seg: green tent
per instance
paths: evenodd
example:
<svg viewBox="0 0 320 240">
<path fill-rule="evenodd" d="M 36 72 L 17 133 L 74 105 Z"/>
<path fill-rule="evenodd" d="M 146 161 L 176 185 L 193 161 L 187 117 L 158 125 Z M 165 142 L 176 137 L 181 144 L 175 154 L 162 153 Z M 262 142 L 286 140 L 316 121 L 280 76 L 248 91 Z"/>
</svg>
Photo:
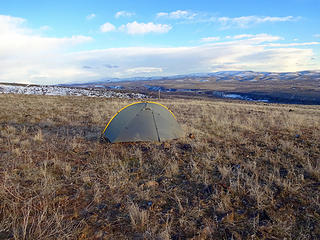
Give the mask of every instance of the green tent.
<svg viewBox="0 0 320 240">
<path fill-rule="evenodd" d="M 136 102 L 125 107 L 118 111 L 111 119 L 106 126 L 103 132 L 103 136 L 111 143 L 122 142 L 157 141 L 164 141 L 179 138 L 183 136 L 183 131 L 181 128 L 172 112 L 166 107 L 158 103 L 152 102 Z"/>
</svg>

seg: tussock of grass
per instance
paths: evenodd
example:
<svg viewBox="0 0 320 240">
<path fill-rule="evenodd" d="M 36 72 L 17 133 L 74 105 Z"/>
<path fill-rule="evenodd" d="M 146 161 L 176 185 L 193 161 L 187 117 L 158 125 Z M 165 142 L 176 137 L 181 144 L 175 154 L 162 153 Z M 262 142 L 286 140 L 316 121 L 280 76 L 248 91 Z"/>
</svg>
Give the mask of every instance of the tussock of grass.
<svg viewBox="0 0 320 240">
<path fill-rule="evenodd" d="M 290 238 L 315 239 L 320 238 L 320 210 L 319 197 L 320 167 L 320 110 L 318 106 L 273 105 L 186 100 L 160 100 L 174 112 L 187 135 L 192 132 L 194 138 L 185 138 L 165 143 L 113 144 L 99 143 L 99 136 L 109 118 L 130 101 L 80 97 L 68 97 L 0 95 L 0 239 L 212 239 L 277 239 Z"/>
</svg>

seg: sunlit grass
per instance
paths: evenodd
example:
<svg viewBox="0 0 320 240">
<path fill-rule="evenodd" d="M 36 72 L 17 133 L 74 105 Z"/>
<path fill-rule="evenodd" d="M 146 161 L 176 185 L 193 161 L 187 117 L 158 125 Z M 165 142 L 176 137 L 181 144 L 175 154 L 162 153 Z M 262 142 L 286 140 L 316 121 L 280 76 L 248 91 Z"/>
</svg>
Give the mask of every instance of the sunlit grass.
<svg viewBox="0 0 320 240">
<path fill-rule="evenodd" d="M 107 121 L 121 108 L 134 100 L 71 97 L 0 95 L 0 239 L 192 239 L 281 239 L 288 238 L 317 239 L 320 235 L 319 189 L 320 173 L 320 106 L 285 105 L 177 99 L 161 100 L 176 116 L 185 132 L 185 138 L 164 143 L 110 144 L 100 142 L 99 137 Z"/>
</svg>

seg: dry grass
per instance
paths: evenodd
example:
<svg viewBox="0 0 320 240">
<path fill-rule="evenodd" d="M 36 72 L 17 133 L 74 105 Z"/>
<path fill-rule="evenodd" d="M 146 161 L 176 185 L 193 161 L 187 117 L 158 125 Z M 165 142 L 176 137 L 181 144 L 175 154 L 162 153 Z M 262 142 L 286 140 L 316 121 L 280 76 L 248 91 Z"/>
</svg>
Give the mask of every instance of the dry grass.
<svg viewBox="0 0 320 240">
<path fill-rule="evenodd" d="M 78 97 L 66 97 L 7 95 L 0 95 L 0 239 L 285 239 L 320 239 L 320 206 L 319 202 L 320 170 L 320 106 L 273 105 L 186 100 L 162 100 L 176 115 L 187 135 L 191 132 L 196 138 L 184 138 L 164 144 L 151 143 L 131 144 L 108 144 L 99 142 L 99 136 L 109 118 L 129 101 L 125 100 Z"/>
</svg>

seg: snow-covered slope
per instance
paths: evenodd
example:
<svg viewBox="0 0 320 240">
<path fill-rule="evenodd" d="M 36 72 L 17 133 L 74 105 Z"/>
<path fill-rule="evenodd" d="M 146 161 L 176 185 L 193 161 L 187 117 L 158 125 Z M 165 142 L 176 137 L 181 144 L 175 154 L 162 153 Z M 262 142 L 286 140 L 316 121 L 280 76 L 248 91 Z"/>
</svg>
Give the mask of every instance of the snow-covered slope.
<svg viewBox="0 0 320 240">
<path fill-rule="evenodd" d="M 48 86 L 26 86 L 8 85 L 0 84 L 0 94 L 7 94 L 11 93 L 12 94 L 42 95 L 65 96 L 86 96 L 93 97 L 116 98 L 133 98 L 137 99 L 146 98 L 147 96 L 143 94 L 135 93 L 122 93 L 113 91 L 98 89 L 94 89 L 72 88 L 68 87 Z"/>
</svg>

